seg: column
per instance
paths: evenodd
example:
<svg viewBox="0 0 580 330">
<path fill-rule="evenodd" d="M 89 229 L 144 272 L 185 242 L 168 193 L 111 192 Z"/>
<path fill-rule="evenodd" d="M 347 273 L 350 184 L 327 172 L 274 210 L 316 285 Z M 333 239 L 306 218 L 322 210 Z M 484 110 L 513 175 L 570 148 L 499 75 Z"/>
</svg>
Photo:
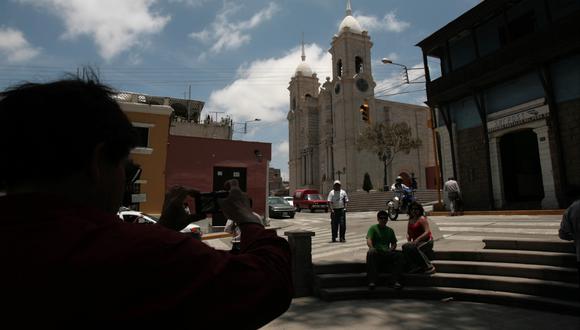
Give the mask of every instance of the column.
<svg viewBox="0 0 580 330">
<path fill-rule="evenodd" d="M 288 237 L 288 241 L 290 246 L 292 257 L 292 274 L 294 289 L 294 297 L 312 296 L 313 282 L 313 278 L 312 249 L 311 240 L 315 233 L 311 231 L 296 230 L 294 231 L 288 231 L 283 234 Z"/>
<path fill-rule="evenodd" d="M 537 137 L 543 184 L 544 194 L 545 196 L 541 203 L 543 209 L 554 209 L 558 208 L 558 204 L 556 196 L 551 155 L 548 130 L 548 126 L 543 126 L 532 130 L 536 133 Z"/>
<path fill-rule="evenodd" d="M 499 143 L 499 138 L 490 136 L 489 142 L 489 146 L 491 169 L 491 174 L 492 178 L 493 190 L 494 204 L 496 208 L 502 208 L 504 204 L 503 181 L 502 169 L 500 152 Z"/>
</svg>

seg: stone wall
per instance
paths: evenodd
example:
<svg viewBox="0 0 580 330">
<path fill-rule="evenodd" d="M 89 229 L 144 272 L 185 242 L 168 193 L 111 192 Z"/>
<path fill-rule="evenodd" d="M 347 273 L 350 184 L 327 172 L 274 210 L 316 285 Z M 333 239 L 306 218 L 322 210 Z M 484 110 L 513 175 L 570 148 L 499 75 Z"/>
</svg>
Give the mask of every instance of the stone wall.
<svg viewBox="0 0 580 330">
<path fill-rule="evenodd" d="M 457 167 L 464 203 L 464 209 L 469 210 L 477 209 L 480 210 L 488 209 L 490 204 L 489 195 L 489 187 L 490 183 L 488 179 L 487 168 L 486 153 L 488 152 L 484 141 L 484 133 L 481 126 L 480 127 L 470 128 L 457 131 L 457 142 L 455 146 L 457 149 L 457 156 L 458 162 L 462 165 Z"/>
</svg>

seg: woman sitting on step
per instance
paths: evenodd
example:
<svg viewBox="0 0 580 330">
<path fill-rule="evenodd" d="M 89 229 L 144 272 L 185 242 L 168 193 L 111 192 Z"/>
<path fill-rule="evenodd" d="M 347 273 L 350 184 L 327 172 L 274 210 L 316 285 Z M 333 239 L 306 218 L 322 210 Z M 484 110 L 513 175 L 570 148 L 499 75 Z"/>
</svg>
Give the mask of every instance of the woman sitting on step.
<svg viewBox="0 0 580 330">
<path fill-rule="evenodd" d="M 429 257 L 432 257 L 433 253 L 433 240 L 428 221 L 424 214 L 424 210 L 421 204 L 417 202 L 412 202 L 409 207 L 408 211 L 409 219 L 407 231 L 407 242 L 401 247 L 407 263 L 411 266 L 409 273 L 417 273 L 421 272 L 431 274 L 435 272 L 435 268 L 431 263 Z"/>
</svg>

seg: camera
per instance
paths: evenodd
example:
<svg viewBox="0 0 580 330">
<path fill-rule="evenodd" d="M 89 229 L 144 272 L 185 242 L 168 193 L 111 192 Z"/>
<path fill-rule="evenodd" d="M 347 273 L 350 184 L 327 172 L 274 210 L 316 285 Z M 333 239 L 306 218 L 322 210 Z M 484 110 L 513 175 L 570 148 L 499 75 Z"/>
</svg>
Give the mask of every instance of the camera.
<svg viewBox="0 0 580 330">
<path fill-rule="evenodd" d="M 216 213 L 221 212 L 220 206 L 217 199 L 222 199 L 228 196 L 229 192 L 224 190 L 220 190 L 222 191 L 218 191 L 201 193 L 195 197 L 196 214 L 212 214 Z"/>
</svg>

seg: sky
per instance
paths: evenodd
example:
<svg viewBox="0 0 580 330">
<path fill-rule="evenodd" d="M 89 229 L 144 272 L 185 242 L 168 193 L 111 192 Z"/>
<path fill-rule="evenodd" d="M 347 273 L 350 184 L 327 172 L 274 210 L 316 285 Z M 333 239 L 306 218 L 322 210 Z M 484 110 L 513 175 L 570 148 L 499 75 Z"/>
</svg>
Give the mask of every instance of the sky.
<svg viewBox="0 0 580 330">
<path fill-rule="evenodd" d="M 0 90 L 24 81 L 42 82 L 55 80 L 84 66 L 96 67 L 102 81 L 119 90 L 158 96 L 189 97 L 206 103 L 202 115 L 215 117 L 230 116 L 234 122 L 234 139 L 272 143 L 272 167 L 281 169 L 283 178 L 288 181 L 288 124 L 286 118 L 289 107 L 288 83 L 301 59 L 301 40 L 304 33 L 306 61 L 317 74 L 322 84 L 331 73 L 330 43 L 345 15 L 347 0 L 51 0 L 1 0 L 0 5 Z M 374 45 L 372 49 L 372 69 L 378 98 L 421 105 L 425 100 L 422 53 L 416 44 L 477 4 L 481 0 L 351 0 L 353 15 L 369 34 Z M 409 78 L 417 84 L 403 84 L 403 72 L 401 66 L 381 64 L 382 57 L 410 67 Z M 245 121 L 260 120 L 247 123 L 247 133 L 243 130 Z"/>
</svg>

